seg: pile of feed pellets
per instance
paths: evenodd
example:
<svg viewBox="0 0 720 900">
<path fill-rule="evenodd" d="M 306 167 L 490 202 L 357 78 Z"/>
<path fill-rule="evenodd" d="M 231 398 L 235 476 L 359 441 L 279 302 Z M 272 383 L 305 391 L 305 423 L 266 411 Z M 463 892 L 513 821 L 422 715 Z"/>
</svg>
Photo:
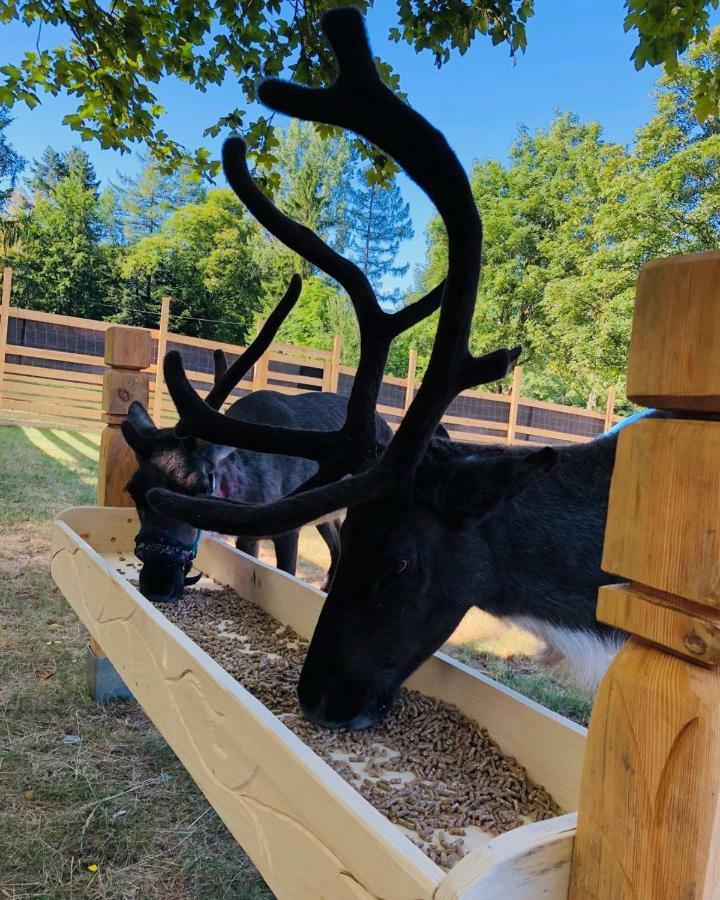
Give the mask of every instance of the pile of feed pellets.
<svg viewBox="0 0 720 900">
<path fill-rule="evenodd" d="M 530 822 L 556 817 L 562 812 L 546 790 L 532 782 L 519 762 L 503 754 L 487 732 L 448 703 L 404 689 L 387 717 L 365 731 L 330 730 L 306 721 L 299 712 L 296 690 L 308 643 L 250 602 L 243 601 L 232 589 L 221 589 L 205 579 L 198 588 L 188 589 L 178 605 L 160 605 L 159 609 L 286 725 L 442 868 L 449 869 L 475 846 L 492 837 Z M 127 562 L 120 570 L 135 582 L 134 573 L 126 571 Z"/>
</svg>

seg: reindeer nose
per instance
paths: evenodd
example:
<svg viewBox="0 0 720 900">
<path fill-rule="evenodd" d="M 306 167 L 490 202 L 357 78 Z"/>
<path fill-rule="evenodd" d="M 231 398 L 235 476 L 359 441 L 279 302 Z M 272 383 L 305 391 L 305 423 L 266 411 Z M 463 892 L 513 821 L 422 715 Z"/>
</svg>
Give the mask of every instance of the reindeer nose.
<svg viewBox="0 0 720 900">
<path fill-rule="evenodd" d="M 318 724 L 324 724 L 324 719 L 327 709 L 327 700 L 325 695 L 321 695 L 318 701 L 309 703 L 300 696 L 299 700 L 301 711 L 304 717 L 309 721 Z"/>
</svg>

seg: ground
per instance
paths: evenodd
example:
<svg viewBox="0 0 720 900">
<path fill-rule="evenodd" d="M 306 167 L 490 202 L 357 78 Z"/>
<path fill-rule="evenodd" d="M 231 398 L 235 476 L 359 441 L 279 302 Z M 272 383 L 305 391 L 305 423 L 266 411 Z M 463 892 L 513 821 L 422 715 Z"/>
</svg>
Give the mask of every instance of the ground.
<svg viewBox="0 0 720 900">
<path fill-rule="evenodd" d="M 0 872 L 0 898 L 107 898 L 111 900 L 184 900 L 190 898 L 257 900 L 273 896 L 151 723 L 134 702 L 98 707 L 88 697 L 84 679 L 85 632 L 52 583 L 49 572 L 50 526 L 54 513 L 68 506 L 94 503 L 99 436 L 95 434 L 0 426 L 0 534 Z M 449 653 L 583 724 L 587 719 L 591 699 L 580 691 L 552 680 L 528 658 L 536 643 L 525 633 L 478 613 L 465 620 L 446 649 Z M 314 528 L 304 530 L 301 542 L 301 575 L 318 584 L 324 574 L 328 553 Z"/>
</svg>

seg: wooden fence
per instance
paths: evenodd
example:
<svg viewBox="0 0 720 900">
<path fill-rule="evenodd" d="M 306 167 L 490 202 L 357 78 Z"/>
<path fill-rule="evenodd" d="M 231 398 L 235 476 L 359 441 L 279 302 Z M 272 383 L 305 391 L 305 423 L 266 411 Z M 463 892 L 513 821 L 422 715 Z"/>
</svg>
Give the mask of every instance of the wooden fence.
<svg viewBox="0 0 720 900">
<path fill-rule="evenodd" d="M 0 313 L 0 423 L 92 430 L 101 430 L 101 399 L 104 364 L 104 334 L 110 323 L 23 309 L 11 306 L 12 270 L 4 269 Z M 615 421 L 612 390 L 605 413 L 521 397 L 522 368 L 515 368 L 510 391 L 505 394 L 465 390 L 453 403 L 443 421 L 453 438 L 468 442 L 558 444 L 586 441 L 604 432 Z M 275 343 L 229 397 L 229 403 L 251 391 L 268 388 L 291 395 L 315 389 L 349 395 L 356 369 L 340 365 L 341 341 L 336 337 L 331 351 Z M 157 424 L 172 425 L 177 417 L 156 362 L 173 348 L 182 353 L 189 378 L 203 395 L 213 383 L 213 350 L 222 347 L 231 363 L 243 349 L 239 346 L 176 334 L 168 330 L 170 298 L 164 298 L 159 328 L 152 330 L 153 361 L 150 367 L 150 409 Z M 384 377 L 377 409 L 394 427 L 400 422 L 420 382 L 415 378 L 416 352 L 411 352 L 406 377 L 388 375 Z"/>
</svg>

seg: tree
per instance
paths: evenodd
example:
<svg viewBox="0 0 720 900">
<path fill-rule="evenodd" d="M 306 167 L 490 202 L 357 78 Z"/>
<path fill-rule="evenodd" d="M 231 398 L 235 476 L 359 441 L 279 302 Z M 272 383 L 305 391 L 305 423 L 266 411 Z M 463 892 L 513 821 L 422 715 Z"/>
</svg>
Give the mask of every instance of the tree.
<svg viewBox="0 0 720 900">
<path fill-rule="evenodd" d="M 33 162 L 30 167 L 31 174 L 27 184 L 38 198 L 47 198 L 62 180 L 72 175 L 87 189 L 92 190 L 97 197 L 99 193 L 99 184 L 94 167 L 87 153 L 79 147 L 74 147 L 66 153 L 60 153 L 48 145 L 40 159 Z"/>
<path fill-rule="evenodd" d="M 4 108 L 0 107 L 0 249 L 12 244 L 15 239 L 17 230 L 15 220 L 7 211 L 7 205 L 11 198 L 17 177 L 24 167 L 24 161 L 9 143 L 4 133 L 11 120 L 8 113 Z"/>
<path fill-rule="evenodd" d="M 257 228 L 230 190 L 211 190 L 199 202 L 187 204 L 171 214 L 156 233 L 147 236 L 128 248 L 122 264 L 126 287 L 120 321 L 147 326 L 157 321 L 162 296 L 169 295 L 175 299 L 171 309 L 173 329 L 183 333 L 241 344 L 252 330 L 256 313 L 261 309 L 260 284 L 252 252 Z"/>
<path fill-rule="evenodd" d="M 129 244 L 157 232 L 169 215 L 185 203 L 198 202 L 205 193 L 197 178 L 184 166 L 172 172 L 164 172 L 158 164 L 147 155 L 141 155 L 140 160 L 142 165 L 139 173 L 134 177 L 119 175 L 120 184 L 115 187 L 120 212 L 119 216 L 124 238 Z"/>
<path fill-rule="evenodd" d="M 334 134 L 325 141 L 311 124 L 292 120 L 284 132 L 279 132 L 275 160 L 273 200 L 280 209 L 295 220 L 309 228 L 339 252 L 343 251 L 350 225 L 349 208 L 349 187 L 353 174 L 354 157 L 349 140 L 344 133 Z M 271 307 L 283 291 L 292 273 L 296 271 L 306 277 L 313 273 L 313 268 L 307 260 L 297 256 L 272 236 L 263 232 L 255 248 L 256 258 L 261 268 L 265 297 Z"/>
<path fill-rule="evenodd" d="M 317 0 L 311 4 L 277 0 L 238 5 L 227 0 L 194 8 L 191 15 L 181 0 L 139 6 L 130 0 L 119 0 L 110 6 L 77 3 L 65 0 L 0 0 L 0 21 L 19 21 L 58 36 L 53 49 L 29 49 L 0 68 L 0 104 L 37 106 L 43 92 L 64 93 L 77 98 L 77 107 L 65 120 L 85 139 L 97 139 L 101 145 L 127 151 L 142 141 L 163 164 L 173 165 L 189 154 L 162 127 L 163 106 L 158 102 L 155 85 L 165 77 L 174 76 L 202 91 L 228 77 L 238 82 L 247 104 L 257 100 L 256 86 L 261 79 L 290 72 L 298 84 L 328 84 L 334 77 L 330 52 L 318 25 L 322 12 L 336 5 L 334 0 Z M 534 12 L 536 0 L 398 0 L 396 22 L 390 27 L 390 38 L 432 53 L 439 67 L 455 52 L 465 53 L 478 35 L 488 35 L 495 44 L 506 42 L 512 54 L 526 48 L 525 24 Z M 709 12 L 720 0 L 674 0 L 670 15 L 668 3 L 651 0 L 626 0 L 625 29 L 635 31 L 638 41 L 633 57 L 636 67 L 664 64 L 669 72 L 677 65 L 678 54 L 708 37 Z M 224 129 L 242 129 L 261 164 L 272 165 L 272 122 L 262 115 L 249 122 L 246 110 L 238 106 L 207 125 L 206 134 L 215 135 Z M 695 96 L 700 120 L 717 113 L 720 94 L 720 73 L 707 71 L 696 85 Z M 202 147 L 193 154 L 194 163 L 201 174 L 216 172 L 217 164 Z M 382 76 L 396 87 L 398 82 L 388 65 L 379 61 Z M 356 0 L 356 6 L 365 12 L 373 0 Z M 364 153 L 373 153 L 359 141 L 356 146 Z"/>
<path fill-rule="evenodd" d="M 353 223 L 346 252 L 361 268 L 372 284 L 379 298 L 390 304 L 400 302 L 399 291 L 387 292 L 382 290 L 383 279 L 388 275 L 403 276 L 409 267 L 395 265 L 401 242 L 413 237 L 414 233 L 410 216 L 409 205 L 403 201 L 399 186 L 394 179 L 386 186 L 380 184 L 374 179 L 362 178 L 359 185 L 351 191 L 349 209 L 350 218 Z"/>
<path fill-rule="evenodd" d="M 119 291 L 119 280 L 114 249 L 105 242 L 106 230 L 101 201 L 89 179 L 90 173 L 84 165 L 73 163 L 71 170 L 50 189 L 47 196 L 38 193 L 33 204 L 21 212 L 19 221 L 20 239 L 9 251 L 7 260 L 15 269 L 14 294 L 18 305 L 66 315 L 105 318 Z"/>
<path fill-rule="evenodd" d="M 557 116 L 550 126 L 533 134 L 522 128 L 511 149 L 507 167 L 496 161 L 474 164 L 470 183 L 485 223 L 484 265 L 472 338 L 476 350 L 522 344 L 526 391 L 546 399 L 598 404 L 610 384 L 616 384 L 622 400 L 636 278 L 639 267 L 658 256 L 717 248 L 720 243 L 720 141 L 716 122 L 700 123 L 692 114 L 687 85 L 693 82 L 695 69 L 707 61 L 708 47 L 698 47 L 670 78 L 660 79 L 656 116 L 639 131 L 631 148 L 605 141 L 599 123 L 582 123 L 569 114 Z M 444 275 L 447 257 L 445 232 L 438 218 L 433 220 L 428 229 L 429 260 L 420 282 L 427 289 Z M 421 365 L 425 362 L 432 323 L 422 323 L 415 333 Z"/>
</svg>

